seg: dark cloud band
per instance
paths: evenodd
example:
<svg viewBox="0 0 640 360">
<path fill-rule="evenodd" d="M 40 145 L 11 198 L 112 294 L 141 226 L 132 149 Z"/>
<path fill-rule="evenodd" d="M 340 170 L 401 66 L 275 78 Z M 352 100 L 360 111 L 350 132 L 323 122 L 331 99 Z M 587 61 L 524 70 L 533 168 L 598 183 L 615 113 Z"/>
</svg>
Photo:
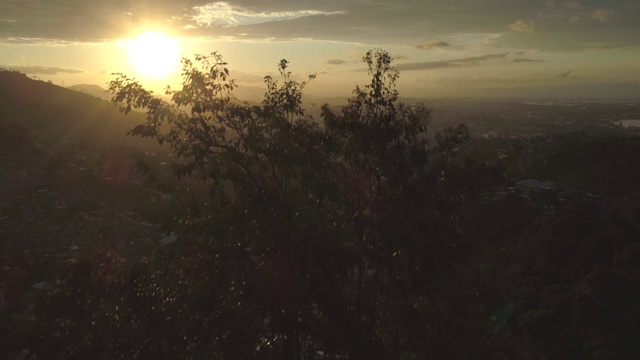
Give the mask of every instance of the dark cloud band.
<svg viewBox="0 0 640 360">
<path fill-rule="evenodd" d="M 628 0 L 611 0 L 604 4 L 593 1 L 580 1 L 581 6 L 560 7 L 561 1 L 553 8 L 541 1 L 533 5 L 526 0 L 492 0 L 488 1 L 450 0 L 445 3 L 419 0 L 399 0 L 386 2 L 374 0 L 273 0 L 229 0 L 225 1 L 197 0 L 178 1 L 172 0 L 95 0 L 37 1 L 15 0 L 1 0 L 0 5 L 0 43 L 85 42 L 101 42 L 128 37 L 146 27 L 160 28 L 177 35 L 188 37 L 220 37 L 253 40 L 276 39 L 280 40 L 311 39 L 378 45 L 402 44 L 425 50 L 448 47 L 452 35 L 470 33 L 508 33 L 513 41 L 537 42 L 536 49 L 577 48 L 590 41 L 598 34 L 598 42 L 606 43 L 613 42 L 636 46 L 640 46 L 640 39 L 637 35 L 637 19 L 640 15 L 640 6 L 630 6 Z M 437 40 L 424 42 L 425 33 Z M 559 35 L 572 33 L 571 40 Z"/>
<path fill-rule="evenodd" d="M 1 68 L 6 69 L 10 71 L 17 71 L 29 75 L 53 75 L 61 73 L 73 74 L 78 73 L 83 73 L 84 71 L 76 69 L 70 69 L 54 67 L 40 66 L 18 66 L 0 65 Z"/>
<path fill-rule="evenodd" d="M 505 59 L 509 53 L 502 53 L 500 54 L 487 54 L 487 55 L 448 60 L 419 62 L 406 63 L 400 64 L 396 66 L 398 70 L 426 70 L 444 68 L 451 68 L 467 66 L 474 66 L 482 62 L 490 60 L 498 60 Z"/>
</svg>

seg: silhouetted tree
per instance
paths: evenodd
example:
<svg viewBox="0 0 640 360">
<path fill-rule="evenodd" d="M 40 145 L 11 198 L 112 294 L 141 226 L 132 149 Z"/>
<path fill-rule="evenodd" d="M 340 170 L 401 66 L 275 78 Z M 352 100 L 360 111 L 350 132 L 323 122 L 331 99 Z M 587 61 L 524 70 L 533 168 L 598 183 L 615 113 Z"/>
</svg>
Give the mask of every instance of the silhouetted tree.
<svg viewBox="0 0 640 360">
<path fill-rule="evenodd" d="M 278 64 L 280 78 L 264 77 L 267 88 L 263 102 L 257 106 L 239 103 L 230 97 L 235 85 L 218 53 L 183 61 L 183 87 L 179 90 L 167 89 L 171 103 L 156 97 L 134 80 L 120 74 L 110 85 L 114 100 L 125 113 L 137 108 L 146 110 L 146 121 L 130 130 L 132 135 L 152 138 L 170 147 L 178 162 L 173 166 L 178 176 L 197 179 L 207 190 L 190 198 L 175 222 L 183 236 L 207 240 L 201 245 L 176 244 L 159 253 L 155 261 L 133 264 L 113 275 L 119 286 L 90 283 L 102 277 L 94 260 L 64 279 L 46 303 L 52 313 L 62 311 L 79 281 L 90 282 L 80 295 L 89 297 L 81 312 L 63 310 L 63 318 L 83 346 L 78 348 L 84 356 L 102 351 L 120 356 L 143 353 L 159 358 L 190 358 L 206 353 L 221 358 L 348 358 L 357 359 L 420 357 L 455 350 L 456 331 L 464 325 L 446 327 L 446 318 L 435 309 L 439 301 L 432 292 L 466 252 L 458 225 L 459 207 L 478 195 L 466 175 L 476 168 L 457 160 L 457 148 L 469 135 L 463 124 L 433 135 L 428 132 L 429 109 L 423 105 L 411 106 L 399 101 L 395 84 L 400 73 L 392 67 L 392 57 L 384 50 L 371 50 L 363 58 L 371 76 L 371 83 L 355 89 L 354 96 L 341 110 L 323 106 L 321 124 L 308 116 L 302 105 L 302 90 L 313 77 L 301 82 L 294 80 L 285 59 Z M 113 331 L 127 337 L 100 347 L 82 336 L 75 314 L 92 319 L 102 335 Z M 53 352 L 69 351 L 51 343 Z M 458 354 L 472 354 L 470 346 Z M 45 326 L 43 331 L 57 331 Z"/>
</svg>

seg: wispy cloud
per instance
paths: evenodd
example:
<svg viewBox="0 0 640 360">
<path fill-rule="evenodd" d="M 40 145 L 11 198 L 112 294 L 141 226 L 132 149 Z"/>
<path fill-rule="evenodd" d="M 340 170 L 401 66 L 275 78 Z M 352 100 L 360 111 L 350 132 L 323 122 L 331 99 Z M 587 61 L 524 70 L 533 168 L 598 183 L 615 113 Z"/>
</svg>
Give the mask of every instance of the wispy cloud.
<svg viewBox="0 0 640 360">
<path fill-rule="evenodd" d="M 519 20 L 518 20 L 510 25 L 509 24 L 509 28 L 514 31 L 525 32 L 533 32 L 535 29 L 535 24 L 532 22 L 526 22 Z"/>
<path fill-rule="evenodd" d="M 342 59 L 328 59 L 324 61 L 325 64 L 332 65 L 338 65 L 346 63 L 346 61 Z"/>
<path fill-rule="evenodd" d="M 566 80 L 566 79 L 577 80 L 583 80 L 581 81 L 588 80 L 594 80 L 598 79 L 594 77 L 589 77 L 577 75 L 574 73 L 569 69 L 566 70 L 561 72 L 552 77 L 555 79 Z"/>
<path fill-rule="evenodd" d="M 76 69 L 61 68 L 57 67 L 37 66 L 20 66 L 0 65 L 2 68 L 23 73 L 29 75 L 54 75 L 60 73 L 74 74 L 75 73 L 83 73 L 84 71 Z"/>
<path fill-rule="evenodd" d="M 304 10 L 292 11 L 270 12 L 255 12 L 239 7 L 233 6 L 226 2 L 216 2 L 192 8 L 196 13 L 192 19 L 198 26 L 207 27 L 215 25 L 227 28 L 244 25 L 250 25 L 278 21 L 282 21 L 311 16 L 344 14 L 344 12 L 329 12 L 317 10 Z"/>
<path fill-rule="evenodd" d="M 604 8 L 599 8 L 594 10 L 593 10 L 591 14 L 591 18 L 604 22 L 608 22 L 612 20 L 616 13 L 612 10 Z"/>
<path fill-rule="evenodd" d="M 512 62 L 521 63 L 529 63 L 544 62 L 544 60 L 535 59 L 523 58 L 515 58 L 511 60 Z"/>
<path fill-rule="evenodd" d="M 584 8 L 584 6 L 581 2 L 577 1 L 567 1 L 564 5 L 565 8 L 575 10 L 579 10 Z"/>
<path fill-rule="evenodd" d="M 566 70 L 561 72 L 557 74 L 556 74 L 554 78 L 561 79 L 565 79 L 569 78 L 571 74 L 571 70 L 569 69 Z"/>
<path fill-rule="evenodd" d="M 482 62 L 490 60 L 498 60 L 505 59 L 509 53 L 503 53 L 499 54 L 489 54 L 481 56 L 471 57 L 456 59 L 438 61 L 416 62 L 399 64 L 395 67 L 399 70 L 426 70 L 444 68 L 451 68 L 467 66 L 474 66 Z"/>
<path fill-rule="evenodd" d="M 2 42 L 8 44 L 19 45 L 23 44 L 34 45 L 56 46 L 79 45 L 88 45 L 91 43 L 77 41 L 73 41 L 57 39 L 50 39 L 38 37 L 8 37 L 10 38 L 3 39 Z"/>
<path fill-rule="evenodd" d="M 533 49 L 583 48 L 585 42 L 614 42 L 633 47 L 640 45 L 640 39 L 637 35 L 637 21 L 640 11 L 632 0 L 547 0 L 525 1 L 527 6 L 515 6 L 513 0 L 474 1 L 468 0 L 447 0 L 446 4 L 432 1 L 404 0 L 399 2 L 374 0 L 326 0 L 320 1 L 266 0 L 162 0 L 146 1 L 124 0 L 103 1 L 69 0 L 62 1 L 24 0 L 0 0 L 0 44 L 70 44 L 68 45 L 112 42 L 132 36 L 150 26 L 180 38 L 221 39 L 244 41 L 298 41 L 305 39 L 353 44 L 377 44 L 383 46 L 411 46 L 414 50 L 433 51 L 453 48 L 485 53 L 499 52 L 491 47 L 503 49 L 527 47 Z M 533 33 L 537 36 L 518 36 Z"/>
<path fill-rule="evenodd" d="M 434 48 L 442 48 L 450 46 L 450 44 L 446 42 L 442 41 L 429 41 L 424 43 L 413 45 L 417 49 L 426 50 L 430 50 Z"/>
</svg>

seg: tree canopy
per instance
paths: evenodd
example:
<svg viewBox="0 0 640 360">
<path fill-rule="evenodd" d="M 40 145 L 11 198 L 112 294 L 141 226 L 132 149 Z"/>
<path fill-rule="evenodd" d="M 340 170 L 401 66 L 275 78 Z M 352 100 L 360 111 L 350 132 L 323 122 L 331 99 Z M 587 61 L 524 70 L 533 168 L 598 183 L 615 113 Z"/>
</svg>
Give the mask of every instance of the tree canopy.
<svg viewBox="0 0 640 360">
<path fill-rule="evenodd" d="M 133 80 L 122 75 L 110 84 L 114 99 L 126 113 L 135 107 L 147 109 L 147 121 L 132 130 L 133 135 L 154 137 L 161 143 L 168 143 L 180 160 L 176 167 L 178 175 L 194 175 L 210 184 L 210 199 L 201 204 L 202 208 L 182 221 L 192 230 L 213 238 L 212 252 L 232 250 L 238 265 L 234 268 L 247 294 L 261 289 L 260 301 L 252 305 L 269 322 L 263 322 L 254 343 L 263 337 L 270 346 L 268 350 L 289 358 L 312 350 L 364 357 L 367 350 L 394 356 L 423 342 L 420 335 L 429 304 L 424 296 L 435 273 L 446 271 L 465 248 L 458 237 L 456 208 L 465 199 L 474 196 L 464 183 L 454 181 L 455 148 L 469 136 L 464 124 L 437 134 L 429 133 L 430 110 L 422 104 L 411 106 L 400 101 L 396 85 L 399 76 L 390 54 L 379 49 L 368 51 L 363 58 L 372 82 L 355 88 L 353 97 L 344 108 L 322 107 L 322 122 L 309 116 L 302 105 L 302 91 L 312 76 L 302 83 L 293 79 L 286 59 L 278 63 L 280 78 L 265 77 L 266 91 L 262 104 L 256 107 L 232 101 L 231 94 L 235 85 L 221 56 L 216 53 L 183 62 L 183 89 L 167 91 L 171 104 L 154 97 Z"/>
<path fill-rule="evenodd" d="M 517 359 L 564 358 L 631 359 L 638 351 L 639 300 L 638 194 L 605 200 L 579 191 L 497 192 L 509 165 L 540 174 L 568 171 L 573 178 L 632 188 L 634 175 L 621 166 L 635 161 L 608 161 L 639 146 L 637 139 L 606 141 L 556 137 L 557 146 L 541 139 L 542 152 L 513 150 L 519 156 L 491 159 L 486 153 L 479 162 L 468 157 L 482 139 L 467 141 L 470 131 L 464 123 L 434 133 L 429 107 L 403 103 L 395 86 L 400 76 L 389 53 L 375 48 L 362 57 L 372 81 L 357 87 L 344 107 L 322 106 L 320 118 L 313 118 L 303 105 L 303 91 L 313 76 L 299 82 L 284 59 L 277 64 L 278 76 L 265 76 L 266 93 L 260 105 L 246 104 L 232 97 L 236 85 L 224 60 L 218 53 L 183 60 L 183 87 L 167 90 L 168 101 L 154 95 L 135 80 L 121 74 L 109 84 L 113 99 L 124 113 L 142 109 L 146 117 L 129 134 L 159 142 L 175 159 L 172 170 L 189 188 L 164 189 L 172 207 L 167 227 L 181 236 L 179 240 L 138 257 L 108 248 L 91 252 L 47 276 L 50 287 L 25 304 L 20 318 L 0 310 L 0 327 L 7 335 L 0 340 L 0 348 L 19 359 L 111 359 L 115 358 L 192 359 L 421 359 L 430 358 Z M 610 173 L 598 178 L 588 177 L 568 165 L 583 151 Z M 140 169 L 153 171 L 155 164 L 140 164 Z M 523 153 L 536 161 L 519 161 Z"/>
</svg>

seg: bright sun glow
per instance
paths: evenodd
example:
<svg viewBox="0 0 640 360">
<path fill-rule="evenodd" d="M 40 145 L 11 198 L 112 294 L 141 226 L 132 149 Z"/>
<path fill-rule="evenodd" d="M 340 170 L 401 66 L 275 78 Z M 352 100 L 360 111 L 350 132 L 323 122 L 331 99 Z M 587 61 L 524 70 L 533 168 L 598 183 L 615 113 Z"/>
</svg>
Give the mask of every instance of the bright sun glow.
<svg viewBox="0 0 640 360">
<path fill-rule="evenodd" d="M 180 49 L 177 39 L 171 38 L 159 32 L 146 32 L 136 38 L 127 41 L 126 46 L 129 60 L 135 71 L 138 76 L 153 79 L 164 79 L 173 73 L 179 71 L 180 59 Z"/>
</svg>

